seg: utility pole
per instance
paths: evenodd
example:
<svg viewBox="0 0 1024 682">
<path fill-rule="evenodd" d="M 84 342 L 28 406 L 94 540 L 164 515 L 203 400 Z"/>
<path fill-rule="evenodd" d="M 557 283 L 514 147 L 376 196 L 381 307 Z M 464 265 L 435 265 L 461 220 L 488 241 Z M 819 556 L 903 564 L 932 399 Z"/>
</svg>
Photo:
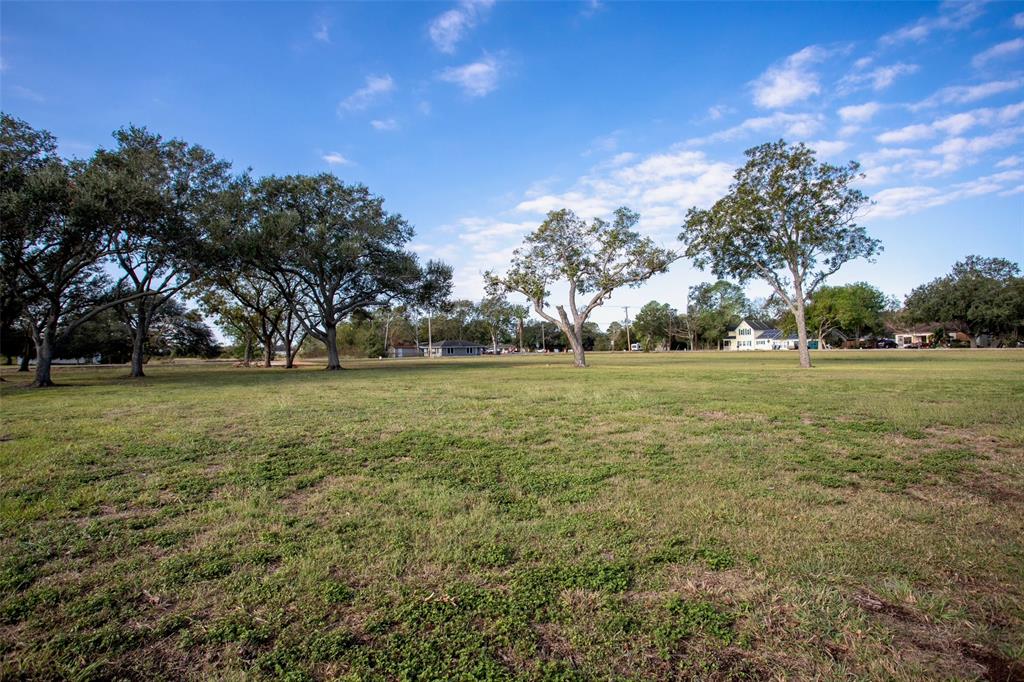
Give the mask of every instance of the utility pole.
<svg viewBox="0 0 1024 682">
<path fill-rule="evenodd" d="M 630 329 L 629 310 L 629 306 L 621 306 L 625 311 L 625 315 L 627 342 L 627 346 L 626 351 L 632 351 L 631 344 Z"/>
</svg>

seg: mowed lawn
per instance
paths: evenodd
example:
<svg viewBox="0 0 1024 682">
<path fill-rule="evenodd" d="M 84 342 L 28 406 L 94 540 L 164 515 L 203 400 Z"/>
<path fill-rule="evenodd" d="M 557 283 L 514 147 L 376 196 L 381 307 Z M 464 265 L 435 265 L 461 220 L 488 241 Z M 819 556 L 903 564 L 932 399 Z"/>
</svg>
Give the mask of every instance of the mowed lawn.
<svg viewBox="0 0 1024 682">
<path fill-rule="evenodd" d="M 124 369 L 57 369 L 58 389 L 26 390 L 24 376 L 4 372 L 0 433 L 0 678 L 546 679 L 1021 679 L 1024 654 L 1024 351 L 867 351 L 818 353 L 813 371 L 799 371 L 795 353 L 592 354 L 588 370 L 573 370 L 566 355 L 452 360 L 351 361 L 346 372 L 236 368 L 229 364 L 150 366 L 145 381 L 128 380 Z"/>
</svg>

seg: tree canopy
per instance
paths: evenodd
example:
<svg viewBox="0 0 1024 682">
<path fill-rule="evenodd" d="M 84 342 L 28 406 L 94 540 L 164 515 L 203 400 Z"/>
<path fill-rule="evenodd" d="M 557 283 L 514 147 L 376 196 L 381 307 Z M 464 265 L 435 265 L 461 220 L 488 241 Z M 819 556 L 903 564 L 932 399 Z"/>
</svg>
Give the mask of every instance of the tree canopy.
<svg viewBox="0 0 1024 682">
<path fill-rule="evenodd" d="M 973 346 L 981 334 L 1018 339 L 1024 326 L 1024 279 L 1019 266 L 1010 260 L 972 255 L 954 265 L 951 273 L 915 288 L 905 301 L 906 315 L 913 322 L 938 322 L 969 335 Z"/>
<path fill-rule="evenodd" d="M 889 303 L 885 294 L 875 287 L 865 282 L 857 282 L 852 284 L 833 286 L 823 286 L 813 293 L 806 311 L 808 328 L 819 338 L 819 347 L 823 347 L 826 339 L 830 334 L 837 332 L 848 338 L 856 340 L 866 333 L 880 333 L 884 326 L 883 315 Z M 790 312 L 782 326 L 790 328 L 796 325 Z"/>
<path fill-rule="evenodd" d="M 364 185 L 344 183 L 330 173 L 315 176 L 268 177 L 256 184 L 253 238 L 248 243 L 248 259 L 276 284 L 306 332 L 327 346 L 328 369 L 341 369 L 337 346 L 337 324 L 352 312 L 397 301 L 421 303 L 445 289 L 452 271 L 436 261 L 421 267 L 415 254 L 405 248 L 414 230 L 400 215 L 384 211 L 382 198 L 374 195 Z"/>
<path fill-rule="evenodd" d="M 488 284 L 525 295 L 538 316 L 554 325 L 565 334 L 575 355 L 576 367 L 586 367 L 583 339 L 584 326 L 592 312 L 608 300 L 617 288 L 638 286 L 656 274 L 664 272 L 678 256 L 674 251 L 658 247 L 650 238 L 640 236 L 634 229 L 639 221 L 639 215 L 625 207 L 618 208 L 611 222 L 595 217 L 589 224 L 567 208 L 550 212 L 539 228 L 526 237 L 525 244 L 514 252 L 511 264 L 504 276 L 489 272 L 484 275 Z M 567 287 L 568 311 L 563 303 L 555 305 L 555 316 L 548 311 L 551 288 L 559 283 Z"/>
<path fill-rule="evenodd" d="M 709 209 L 690 208 L 680 239 L 686 244 L 686 253 L 698 267 L 709 268 L 716 276 L 733 279 L 742 284 L 754 278 L 766 281 L 793 312 L 798 327 L 801 366 L 810 367 L 804 309 L 814 291 L 846 263 L 857 258 L 871 259 L 882 249 L 879 241 L 868 236 L 865 228 L 855 222 L 869 199 L 852 185 L 860 175 L 856 161 L 842 166 L 816 161 L 814 151 L 801 143 L 792 146 L 781 140 L 746 150 L 747 163 L 736 172 L 728 193 Z"/>
</svg>

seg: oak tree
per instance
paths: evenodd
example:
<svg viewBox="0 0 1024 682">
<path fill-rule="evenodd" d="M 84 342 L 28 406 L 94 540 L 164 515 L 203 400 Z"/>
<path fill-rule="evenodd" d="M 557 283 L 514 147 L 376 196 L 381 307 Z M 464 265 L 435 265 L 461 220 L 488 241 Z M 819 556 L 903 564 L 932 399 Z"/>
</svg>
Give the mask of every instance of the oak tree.
<svg viewBox="0 0 1024 682">
<path fill-rule="evenodd" d="M 503 290 L 525 295 L 537 315 L 556 326 L 567 338 L 574 354 L 574 365 L 579 368 L 586 367 L 584 343 L 584 327 L 592 312 L 608 300 L 617 288 L 639 286 L 656 274 L 665 272 L 678 255 L 673 251 L 659 247 L 649 238 L 643 237 L 634 230 L 640 216 L 624 206 L 615 211 L 614 219 L 610 222 L 595 217 L 589 224 L 569 209 L 551 211 L 539 228 L 526 237 L 525 244 L 514 252 L 510 268 L 502 276 L 489 271 L 484 276 L 488 283 Z M 552 287 L 561 284 L 567 288 L 567 304 L 554 305 L 554 315 L 548 310 Z"/>
<path fill-rule="evenodd" d="M 882 249 L 879 241 L 868 236 L 864 227 L 855 222 L 869 199 L 852 184 L 861 176 L 856 161 L 841 166 L 816 161 L 815 152 L 802 143 L 791 145 L 781 140 L 746 150 L 747 163 L 736 172 L 728 193 L 709 209 L 690 208 L 680 239 L 686 246 L 686 253 L 699 268 L 709 268 L 716 276 L 734 279 L 742 284 L 754 278 L 767 282 L 793 313 L 798 327 L 800 366 L 810 368 L 805 308 L 813 292 L 847 262 L 861 257 L 870 260 Z"/>
</svg>

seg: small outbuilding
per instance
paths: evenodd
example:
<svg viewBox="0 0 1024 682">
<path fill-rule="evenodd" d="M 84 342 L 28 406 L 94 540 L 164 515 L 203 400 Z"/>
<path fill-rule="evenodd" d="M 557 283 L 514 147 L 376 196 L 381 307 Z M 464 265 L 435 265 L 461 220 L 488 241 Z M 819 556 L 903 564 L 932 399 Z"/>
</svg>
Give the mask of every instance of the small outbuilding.
<svg viewBox="0 0 1024 682">
<path fill-rule="evenodd" d="M 419 347 L 423 355 L 435 357 L 450 357 L 479 356 L 483 354 L 485 346 L 481 344 L 464 340 L 444 340 L 436 342 L 431 345 L 423 344 Z"/>
<path fill-rule="evenodd" d="M 419 347 L 414 344 L 396 344 L 388 349 L 388 357 L 398 358 L 419 357 L 422 355 Z"/>
</svg>

